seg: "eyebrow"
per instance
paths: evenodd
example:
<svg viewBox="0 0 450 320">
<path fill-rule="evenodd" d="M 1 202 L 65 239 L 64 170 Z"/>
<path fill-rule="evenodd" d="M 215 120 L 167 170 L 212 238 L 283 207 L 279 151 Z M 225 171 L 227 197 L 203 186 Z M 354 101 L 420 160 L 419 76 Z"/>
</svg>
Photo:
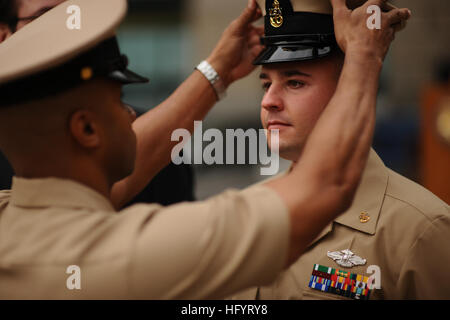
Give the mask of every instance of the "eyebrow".
<svg viewBox="0 0 450 320">
<path fill-rule="evenodd" d="M 297 70 L 287 70 L 282 72 L 282 75 L 286 77 L 298 76 L 302 76 L 311 77 L 311 75 Z"/>
<path fill-rule="evenodd" d="M 287 78 L 294 76 L 301 76 L 312 77 L 310 74 L 306 73 L 296 70 L 286 70 L 281 72 L 282 75 Z M 260 74 L 259 78 L 262 79 L 267 79 L 270 77 L 265 73 L 264 72 Z"/>
</svg>

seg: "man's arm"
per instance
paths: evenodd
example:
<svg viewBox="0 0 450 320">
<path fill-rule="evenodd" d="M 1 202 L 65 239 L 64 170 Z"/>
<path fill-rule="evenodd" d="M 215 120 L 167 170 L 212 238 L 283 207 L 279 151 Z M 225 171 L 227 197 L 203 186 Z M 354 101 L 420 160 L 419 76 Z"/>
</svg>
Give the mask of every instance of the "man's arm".
<svg viewBox="0 0 450 320">
<path fill-rule="evenodd" d="M 269 283 L 285 263 L 286 256 L 291 263 L 328 222 L 348 207 L 353 197 L 365 164 L 372 137 L 377 87 L 381 64 L 394 32 L 389 26 L 398 19 L 405 19 L 409 14 L 402 13 L 400 18 L 392 18 L 401 10 L 383 16 L 388 21 L 381 32 L 372 32 L 365 28 L 365 8 L 352 12 L 344 10 L 345 0 L 334 0 L 336 28 L 339 43 L 347 55 L 343 72 L 335 95 L 322 115 L 306 146 L 301 160 L 288 176 L 241 192 L 231 191 L 205 201 L 167 207 L 153 206 L 150 219 L 148 206 L 136 206 L 126 209 L 122 215 L 117 215 L 117 225 L 126 229 L 128 234 L 133 234 L 130 269 L 130 287 L 137 298 L 189 299 L 220 298 L 251 286 Z M 363 39 L 363 45 L 352 40 L 353 32 Z"/>
<path fill-rule="evenodd" d="M 137 158 L 133 174 L 113 186 L 111 193 L 111 200 L 116 208 L 120 208 L 128 202 L 142 190 L 156 174 L 170 162 L 171 149 L 179 142 L 171 142 L 171 135 L 174 130 L 181 128 L 188 129 L 192 134 L 194 127 L 194 121 L 203 119 L 216 102 L 217 98 L 214 90 L 209 82 L 197 69 L 188 77 L 170 97 L 158 106 L 137 119 L 133 125 L 137 138 Z M 225 31 L 215 49 L 207 60 L 219 74 L 227 87 L 235 81 L 249 74 L 254 68 L 252 62 L 262 49 L 259 38 L 263 32 L 262 28 L 253 27 L 251 24 L 261 16 L 261 12 L 257 8 L 255 0 L 250 0 L 249 5 L 244 11 Z"/>
<path fill-rule="evenodd" d="M 375 111 L 378 83 L 383 61 L 395 33 L 395 24 L 409 18 L 410 12 L 406 9 L 395 9 L 382 14 L 382 30 L 369 30 L 366 26 L 366 8 L 373 4 L 382 5 L 383 0 L 372 0 L 356 10 L 351 11 L 346 7 L 345 0 L 332 0 L 333 7 L 336 38 L 342 50 L 346 53 L 345 62 L 335 94 L 322 114 L 307 142 L 300 161 L 288 176 L 271 182 L 266 184 L 275 190 L 286 203 L 291 215 L 291 244 L 288 264 L 294 262 L 307 246 L 322 229 L 339 214 L 345 211 L 351 204 L 367 159 L 373 135 L 375 120 Z"/>
</svg>

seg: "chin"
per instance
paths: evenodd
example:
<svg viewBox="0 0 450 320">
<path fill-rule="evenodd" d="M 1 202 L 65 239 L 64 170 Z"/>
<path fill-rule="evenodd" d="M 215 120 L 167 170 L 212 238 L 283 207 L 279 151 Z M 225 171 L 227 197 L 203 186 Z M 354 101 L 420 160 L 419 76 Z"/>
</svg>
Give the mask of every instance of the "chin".
<svg viewBox="0 0 450 320">
<path fill-rule="evenodd" d="M 287 153 L 280 154 L 280 158 L 293 162 L 297 162 L 300 156 L 298 154 L 289 152 L 285 152 Z"/>
<path fill-rule="evenodd" d="M 303 145 L 299 143 L 298 144 L 294 143 L 287 143 L 286 141 L 280 140 L 279 152 L 279 156 L 284 159 L 286 160 L 293 161 L 297 161 L 301 155 L 303 147 Z"/>
</svg>

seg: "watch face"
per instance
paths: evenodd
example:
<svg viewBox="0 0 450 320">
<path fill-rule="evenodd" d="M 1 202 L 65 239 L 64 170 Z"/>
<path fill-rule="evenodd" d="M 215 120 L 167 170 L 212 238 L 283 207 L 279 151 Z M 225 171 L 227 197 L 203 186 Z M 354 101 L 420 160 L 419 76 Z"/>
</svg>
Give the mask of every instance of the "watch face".
<svg viewBox="0 0 450 320">
<path fill-rule="evenodd" d="M 441 139 L 442 140 L 450 146 L 450 96 L 446 96 L 439 104 L 439 105 L 435 122 L 436 130 L 438 134 Z"/>
</svg>

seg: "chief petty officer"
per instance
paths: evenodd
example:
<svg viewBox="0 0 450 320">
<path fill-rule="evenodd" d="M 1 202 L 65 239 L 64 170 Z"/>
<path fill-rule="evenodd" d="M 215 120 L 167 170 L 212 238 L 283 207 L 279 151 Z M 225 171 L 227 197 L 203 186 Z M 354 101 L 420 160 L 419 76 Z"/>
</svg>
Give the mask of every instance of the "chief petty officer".
<svg viewBox="0 0 450 320">
<path fill-rule="evenodd" d="M 246 299 L 450 299 L 450 277 L 446 269 L 450 263 L 450 252 L 446 244 L 450 242 L 450 209 L 446 203 L 421 186 L 387 168 L 373 149 L 372 149 L 352 206 L 327 226 L 309 245 L 304 254 L 269 286 L 251 289 L 233 297 Z M 345 68 L 351 59 L 349 47 L 344 54 L 338 46 L 341 33 L 336 26 L 342 18 L 363 14 L 368 19 L 367 7 L 376 4 L 388 12 L 382 14 L 382 28 L 401 29 L 404 25 L 396 23 L 401 19 L 388 19 L 399 12 L 383 1 L 347 1 L 349 8 L 341 6 L 341 12 L 335 12 L 333 25 L 333 10 L 328 0 L 295 0 L 287 1 L 260 0 L 259 4 L 265 13 L 265 36 L 263 40 L 268 48 L 256 59 L 255 64 L 262 65 L 261 82 L 265 92 L 261 105 L 261 117 L 264 127 L 270 129 L 278 126 L 280 131 L 280 156 L 291 161 L 294 168 L 303 162 L 305 144 L 319 118 L 335 95 L 345 74 Z M 378 73 L 374 73 L 370 58 L 359 65 L 352 75 L 355 86 L 378 82 Z M 367 54 L 383 59 L 385 52 L 378 53 L 367 48 Z M 280 16 L 273 14 L 276 6 Z"/>
</svg>

